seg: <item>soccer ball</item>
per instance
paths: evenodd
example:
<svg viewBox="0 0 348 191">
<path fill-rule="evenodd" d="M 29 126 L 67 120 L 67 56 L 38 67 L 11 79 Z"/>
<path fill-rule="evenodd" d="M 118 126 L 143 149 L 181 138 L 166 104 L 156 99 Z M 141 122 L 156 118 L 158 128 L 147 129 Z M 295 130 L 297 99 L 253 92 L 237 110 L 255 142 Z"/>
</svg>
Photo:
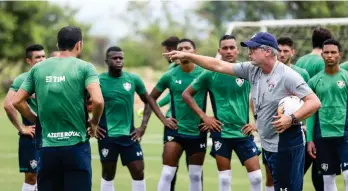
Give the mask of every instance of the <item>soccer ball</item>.
<svg viewBox="0 0 348 191">
<path fill-rule="evenodd" d="M 284 114 L 285 115 L 289 116 L 294 113 L 301 108 L 304 102 L 299 97 L 295 96 L 288 96 L 282 99 L 281 99 L 278 105 L 278 112 L 277 110 L 278 115 Z"/>
</svg>

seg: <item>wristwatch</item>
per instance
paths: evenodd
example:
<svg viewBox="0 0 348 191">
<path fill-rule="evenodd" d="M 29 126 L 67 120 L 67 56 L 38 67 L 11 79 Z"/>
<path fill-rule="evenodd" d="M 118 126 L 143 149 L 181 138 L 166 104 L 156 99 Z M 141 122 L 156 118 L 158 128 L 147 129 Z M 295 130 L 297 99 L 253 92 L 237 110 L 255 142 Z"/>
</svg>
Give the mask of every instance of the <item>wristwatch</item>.
<svg viewBox="0 0 348 191">
<path fill-rule="evenodd" d="M 297 118 L 296 118 L 294 114 L 291 114 L 290 116 L 292 119 L 292 124 L 298 124 L 299 122 Z"/>
</svg>

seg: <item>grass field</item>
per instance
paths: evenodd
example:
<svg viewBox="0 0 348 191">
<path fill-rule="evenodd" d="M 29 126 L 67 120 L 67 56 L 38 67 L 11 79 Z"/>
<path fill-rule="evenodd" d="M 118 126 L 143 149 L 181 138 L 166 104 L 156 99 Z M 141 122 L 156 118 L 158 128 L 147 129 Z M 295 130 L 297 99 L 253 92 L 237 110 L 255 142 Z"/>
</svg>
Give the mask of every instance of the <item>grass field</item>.
<svg viewBox="0 0 348 191">
<path fill-rule="evenodd" d="M 0 137 L 1 142 L 0 151 L 0 179 L 1 191 L 20 191 L 24 179 L 23 175 L 19 173 L 17 156 L 18 142 L 18 138 L 16 130 L 10 123 L 5 114 L 1 103 L 0 116 L 1 132 Z M 146 133 L 143 139 L 142 144 L 145 160 L 145 175 L 147 190 L 152 191 L 157 190 L 157 183 L 159 179 L 161 170 L 162 137 L 163 127 L 154 115 L 151 119 Z M 232 167 L 232 190 L 237 191 L 244 191 L 249 190 L 249 182 L 246 170 L 240 164 L 239 160 L 233 154 Z M 207 153 L 204 168 L 204 190 L 209 191 L 218 190 L 218 176 L 215 161 Z M 92 167 L 93 169 L 93 191 L 97 191 L 100 190 L 101 167 L 97 150 L 97 144 L 95 140 L 91 140 L 93 159 Z M 117 191 L 126 191 L 131 190 L 131 178 L 126 167 L 122 167 L 119 163 L 115 180 L 115 187 Z M 181 160 L 177 183 L 176 190 L 181 191 L 188 190 L 189 181 L 187 171 L 185 165 L 184 160 Z M 313 191 L 309 172 L 308 172 L 305 178 L 304 191 Z M 341 175 L 337 180 L 338 190 L 344 190 L 344 183 Z M 140 119 L 136 117 L 136 124 L 139 124 Z M 210 152 L 210 147 L 207 148 Z M 0 100 L 3 104 L 2 98 Z"/>
</svg>

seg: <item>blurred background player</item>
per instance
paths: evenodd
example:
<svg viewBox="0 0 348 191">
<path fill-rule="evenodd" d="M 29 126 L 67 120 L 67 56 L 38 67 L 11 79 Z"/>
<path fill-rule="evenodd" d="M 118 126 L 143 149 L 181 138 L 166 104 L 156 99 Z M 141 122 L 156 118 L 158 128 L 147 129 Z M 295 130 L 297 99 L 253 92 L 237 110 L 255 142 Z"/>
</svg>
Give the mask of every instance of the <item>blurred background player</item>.
<svg viewBox="0 0 348 191">
<path fill-rule="evenodd" d="M 144 84 L 138 75 L 127 72 L 123 70 L 124 62 L 124 54 L 121 48 L 115 46 L 107 49 L 106 54 L 106 62 L 108 66 L 108 71 L 99 75 L 100 85 L 105 103 L 105 107 L 99 126 L 106 131 L 106 137 L 98 141 L 99 153 L 102 166 L 102 176 L 101 191 L 114 191 L 114 185 L 113 181 L 116 171 L 118 156 L 121 155 L 122 164 L 128 167 L 133 180 L 132 183 L 132 191 L 145 191 L 146 187 L 144 177 L 144 171 L 143 152 L 139 143 L 145 132 L 151 112 L 150 104 L 165 126 L 171 126 L 172 129 L 177 125 L 164 117 L 156 103 L 148 94 Z M 133 118 L 134 114 L 134 94 L 137 93 L 146 106 L 145 107 L 144 119 L 139 128 L 134 128 Z"/>
<path fill-rule="evenodd" d="M 248 81 L 243 79 L 228 75 L 210 71 L 205 71 L 183 92 L 183 98 L 190 108 L 196 112 L 204 122 L 204 126 L 200 130 L 205 131 L 209 130 L 213 139 L 213 145 L 211 155 L 216 158 L 219 177 L 219 191 L 231 191 L 231 180 L 232 176 L 230 164 L 233 150 L 235 151 L 241 163 L 247 169 L 252 191 L 262 191 L 262 175 L 258 158 L 260 153 L 253 139 L 252 132 L 256 130 L 253 126 L 249 124 L 249 105 L 250 85 Z M 239 52 L 235 37 L 232 35 L 225 35 L 220 38 L 218 51 L 223 60 L 232 64 L 236 62 Z M 215 118 L 207 116 L 203 110 L 199 108 L 194 99 L 196 92 L 209 91 Z"/>
<path fill-rule="evenodd" d="M 4 108 L 11 123 L 15 126 L 19 133 L 18 157 L 19 163 L 20 172 L 23 172 L 25 175 L 25 179 L 22 187 L 22 191 L 33 191 L 35 190 L 37 166 L 38 164 L 38 151 L 35 146 L 35 142 L 34 138 L 35 134 L 35 124 L 29 121 L 29 120 L 22 116 L 22 122 L 18 121 L 17 112 L 13 106 L 12 103 L 13 98 L 18 90 L 29 74 L 29 72 L 26 72 L 19 75 L 14 81 L 9 90 L 5 99 Z M 42 45 L 37 44 L 33 44 L 26 48 L 26 61 L 31 68 L 37 63 L 42 61 L 46 59 L 44 48 Z M 31 109 L 36 113 L 37 111 L 37 105 L 36 101 L 34 97 L 29 97 L 27 101 Z"/>
<path fill-rule="evenodd" d="M 308 82 L 310 86 L 322 102 L 322 108 L 307 120 L 307 131 L 308 151 L 311 156 L 316 159 L 317 164 L 323 174 L 324 186 L 324 191 L 337 191 L 336 180 L 336 175 L 341 174 L 341 168 L 342 168 L 346 189 L 344 190 L 348 190 L 348 147 L 347 114 L 348 90 L 347 86 L 348 82 L 348 73 L 345 69 L 340 69 L 339 64 L 341 57 L 341 47 L 339 41 L 330 38 L 323 43 L 323 47 L 322 56 L 325 62 L 325 70 L 319 73 Z"/>
<path fill-rule="evenodd" d="M 318 28 L 314 29 L 312 35 L 312 45 L 313 49 L 312 52 L 301 57 L 297 60 L 296 65 L 297 66 L 306 70 L 311 78 L 321 71 L 324 70 L 325 64 L 322 57 L 321 57 L 323 42 L 328 39 L 332 38 L 332 34 L 331 33 L 328 29 L 322 28 Z"/>
<path fill-rule="evenodd" d="M 163 164 L 162 173 L 158 185 L 158 191 L 169 191 L 170 189 L 171 182 L 176 172 L 179 160 L 184 150 L 185 151 L 189 164 L 190 191 L 202 191 L 202 166 L 204 162 L 206 147 L 206 133 L 201 133 L 198 127 L 201 122 L 200 118 L 187 105 L 182 98 L 182 93 L 203 71 L 203 69 L 186 59 L 182 59 L 180 62 L 180 66 L 170 70 L 162 76 L 154 89 L 152 90 L 151 95 L 155 100 L 161 95 L 164 90 L 169 89 L 171 95 L 172 113 L 172 118 L 177 120 L 177 129 L 165 127 L 163 158 Z M 177 50 L 185 52 L 195 53 L 196 49 L 195 43 L 189 39 L 181 39 L 178 43 Z M 205 109 L 207 93 L 205 90 L 197 93 L 195 98 L 200 107 Z"/>
<path fill-rule="evenodd" d="M 82 51 L 82 33 L 79 28 L 72 26 L 68 26 L 60 29 L 57 36 L 58 46 L 60 53 L 59 57 L 52 57 L 35 65 L 30 71 L 28 77 L 23 83 L 13 99 L 13 105 L 24 117 L 33 122 L 37 122 L 37 114 L 40 118 L 40 122 L 42 130 L 42 148 L 40 148 L 40 163 L 38 167 L 38 190 L 65 191 L 90 191 L 92 182 L 91 157 L 91 153 L 89 141 L 87 133 L 92 136 L 97 137 L 97 127 L 104 108 L 104 103 L 100 87 L 97 73 L 95 67 L 91 64 L 76 58 Z M 36 115 L 29 107 L 26 101 L 34 92 L 37 99 L 38 111 Z M 88 115 L 86 107 L 86 92 L 89 93 L 92 99 L 92 117 L 87 124 Z M 89 133 L 87 130 L 88 125 L 90 125 Z"/>
</svg>

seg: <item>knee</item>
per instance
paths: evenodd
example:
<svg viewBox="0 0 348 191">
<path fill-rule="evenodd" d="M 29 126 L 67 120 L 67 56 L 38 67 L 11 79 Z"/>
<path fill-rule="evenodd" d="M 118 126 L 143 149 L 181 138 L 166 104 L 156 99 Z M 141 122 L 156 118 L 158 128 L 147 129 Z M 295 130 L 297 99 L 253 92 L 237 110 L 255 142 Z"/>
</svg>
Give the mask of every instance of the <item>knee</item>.
<svg viewBox="0 0 348 191">
<path fill-rule="evenodd" d="M 36 174 L 34 173 L 26 173 L 25 176 L 25 183 L 32 185 L 35 185 L 37 180 Z"/>
<path fill-rule="evenodd" d="M 102 174 L 102 178 L 107 181 L 110 181 L 114 179 L 115 175 L 115 173 L 111 173 L 113 172 L 107 170 L 103 170 Z"/>
<path fill-rule="evenodd" d="M 325 185 L 330 185 L 335 184 L 336 180 L 336 175 L 334 174 L 332 175 L 323 175 L 323 180 Z"/>
<path fill-rule="evenodd" d="M 142 168 L 138 168 L 140 169 L 135 169 L 133 173 L 132 174 L 133 178 L 132 176 L 133 180 L 143 180 L 144 178 L 144 169 Z"/>
<path fill-rule="evenodd" d="M 260 184 L 262 181 L 262 173 L 260 169 L 249 173 L 249 177 L 250 183 L 254 185 L 256 184 Z"/>
<path fill-rule="evenodd" d="M 201 181 L 202 170 L 202 166 L 200 165 L 189 165 L 189 174 L 190 180 L 196 182 Z"/>
<path fill-rule="evenodd" d="M 219 181 L 222 187 L 229 187 L 231 183 L 231 170 L 227 170 L 225 171 L 219 171 Z"/>
<path fill-rule="evenodd" d="M 177 167 L 173 167 L 165 165 L 164 164 L 162 171 L 161 178 L 166 181 L 169 182 L 171 182 L 175 174 Z"/>
</svg>

